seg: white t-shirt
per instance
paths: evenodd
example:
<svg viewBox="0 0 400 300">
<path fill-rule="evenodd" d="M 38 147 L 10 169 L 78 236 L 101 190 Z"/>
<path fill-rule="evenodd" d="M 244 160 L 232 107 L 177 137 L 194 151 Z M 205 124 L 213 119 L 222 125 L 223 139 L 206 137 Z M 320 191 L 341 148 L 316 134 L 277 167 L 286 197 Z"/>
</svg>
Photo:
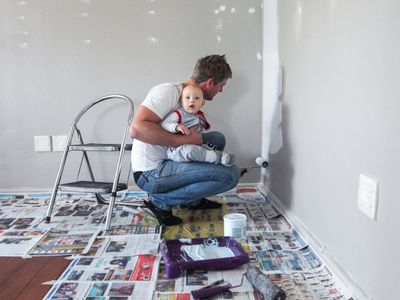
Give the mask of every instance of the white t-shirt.
<svg viewBox="0 0 400 300">
<path fill-rule="evenodd" d="M 152 111 L 162 120 L 179 106 L 179 99 L 181 95 L 183 87 L 182 84 L 165 83 L 154 87 L 150 90 L 145 99 L 140 105 L 143 105 Z M 131 157 L 132 167 L 133 171 L 148 171 L 156 168 L 160 162 L 167 158 L 167 147 L 144 143 L 138 140 L 134 139 L 132 147 Z"/>
</svg>

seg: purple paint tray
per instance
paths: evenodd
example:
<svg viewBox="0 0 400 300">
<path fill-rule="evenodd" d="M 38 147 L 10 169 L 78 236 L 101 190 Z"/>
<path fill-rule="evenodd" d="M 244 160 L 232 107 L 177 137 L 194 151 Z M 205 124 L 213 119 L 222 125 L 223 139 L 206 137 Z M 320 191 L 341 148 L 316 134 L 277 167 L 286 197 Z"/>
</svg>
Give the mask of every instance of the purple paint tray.
<svg viewBox="0 0 400 300">
<path fill-rule="evenodd" d="M 249 255 L 244 251 L 239 243 L 231 237 L 213 237 L 211 238 L 198 238 L 190 239 L 168 240 L 164 240 L 161 244 L 161 251 L 165 265 L 166 277 L 169 278 L 175 278 L 180 276 L 184 270 L 193 269 L 222 270 L 236 268 L 244 264 L 249 262 Z M 207 246 L 219 247 L 221 247 L 222 252 L 228 253 L 232 256 L 228 257 L 194 260 L 190 254 L 189 256 L 187 249 L 192 248 L 200 249 L 202 247 L 209 247 Z"/>
</svg>

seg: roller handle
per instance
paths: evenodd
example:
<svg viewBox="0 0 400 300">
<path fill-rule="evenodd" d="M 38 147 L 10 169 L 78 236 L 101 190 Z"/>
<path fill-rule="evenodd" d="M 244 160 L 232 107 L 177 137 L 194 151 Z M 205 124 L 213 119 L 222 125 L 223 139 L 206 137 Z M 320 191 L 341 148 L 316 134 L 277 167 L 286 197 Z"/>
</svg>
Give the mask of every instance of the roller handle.
<svg viewBox="0 0 400 300">
<path fill-rule="evenodd" d="M 220 294 L 229 290 L 232 286 L 229 282 L 228 284 L 224 285 L 215 286 L 211 287 L 208 287 L 193 291 L 191 293 L 194 299 L 197 300 L 207 298 L 215 295 Z"/>
</svg>

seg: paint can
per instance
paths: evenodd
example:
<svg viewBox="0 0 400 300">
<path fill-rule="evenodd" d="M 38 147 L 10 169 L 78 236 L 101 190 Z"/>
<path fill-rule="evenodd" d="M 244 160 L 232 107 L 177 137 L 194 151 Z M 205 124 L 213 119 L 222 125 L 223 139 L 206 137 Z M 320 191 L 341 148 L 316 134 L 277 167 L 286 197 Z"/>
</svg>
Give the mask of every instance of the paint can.
<svg viewBox="0 0 400 300">
<path fill-rule="evenodd" d="M 232 213 L 224 216 L 224 236 L 228 236 L 232 237 L 238 241 L 245 241 L 246 239 L 246 224 L 247 218 L 245 214 L 237 213 Z"/>
</svg>

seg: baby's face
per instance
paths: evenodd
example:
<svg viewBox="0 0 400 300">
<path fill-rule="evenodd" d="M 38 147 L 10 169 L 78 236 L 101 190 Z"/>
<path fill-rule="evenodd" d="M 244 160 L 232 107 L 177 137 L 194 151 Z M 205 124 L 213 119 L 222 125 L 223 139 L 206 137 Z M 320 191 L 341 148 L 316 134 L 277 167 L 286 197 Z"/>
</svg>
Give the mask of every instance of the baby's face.
<svg viewBox="0 0 400 300">
<path fill-rule="evenodd" d="M 193 86 L 189 85 L 189 86 L 185 87 L 182 93 L 181 102 L 184 109 L 187 113 L 194 114 L 198 113 L 201 108 L 203 107 L 204 103 L 203 93 L 201 89 L 198 87 Z"/>
</svg>

